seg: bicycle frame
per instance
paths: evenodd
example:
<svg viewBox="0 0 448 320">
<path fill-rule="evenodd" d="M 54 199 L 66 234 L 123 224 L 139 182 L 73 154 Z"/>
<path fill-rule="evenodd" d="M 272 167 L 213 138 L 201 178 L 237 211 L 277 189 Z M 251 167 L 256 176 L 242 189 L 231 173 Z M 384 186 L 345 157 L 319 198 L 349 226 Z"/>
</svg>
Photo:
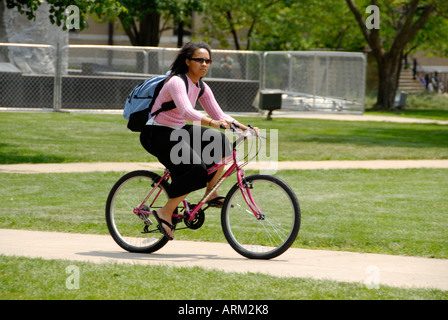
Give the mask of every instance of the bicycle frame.
<svg viewBox="0 0 448 320">
<path fill-rule="evenodd" d="M 260 209 L 257 205 L 250 191 L 251 186 L 246 184 L 244 171 L 241 166 L 238 165 L 238 161 L 236 147 L 241 141 L 247 139 L 247 134 L 237 139 L 233 144 L 232 155 L 228 156 L 212 167 L 208 169 L 208 176 L 231 162 L 231 165 L 213 187 L 192 210 L 189 208 L 189 204 L 186 198 L 182 201 L 185 209 L 185 214 L 173 214 L 173 217 L 180 218 L 184 218 L 188 215 L 188 221 L 195 220 L 196 214 L 208 200 L 213 193 L 221 186 L 224 181 L 236 171 L 237 175 L 237 182 L 240 190 L 245 201 L 251 210 L 257 220 L 264 219 L 264 216 Z M 154 198 L 153 202 L 148 206 L 152 208 L 152 206 L 162 190 L 159 186 L 163 179 L 164 180 L 168 181 L 171 176 L 170 172 L 166 169 L 163 176 L 161 178 L 151 190 L 147 196 L 141 204 L 132 211 L 137 215 L 142 214 L 152 214 L 152 212 L 142 210 L 143 207 L 152 194 L 158 189 L 158 193 Z"/>
</svg>

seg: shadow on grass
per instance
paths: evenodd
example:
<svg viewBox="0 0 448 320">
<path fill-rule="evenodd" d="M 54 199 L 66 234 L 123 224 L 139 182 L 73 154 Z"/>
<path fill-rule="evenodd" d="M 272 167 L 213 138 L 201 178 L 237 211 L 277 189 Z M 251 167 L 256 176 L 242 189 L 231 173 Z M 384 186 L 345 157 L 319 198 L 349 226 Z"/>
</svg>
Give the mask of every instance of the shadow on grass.
<svg viewBox="0 0 448 320">
<path fill-rule="evenodd" d="M 28 150 L 20 150 L 17 146 L 10 144 L 0 143 L 0 164 L 9 164 L 32 163 L 61 163 L 66 162 L 67 158 L 48 154 L 32 154 L 35 152 Z"/>
</svg>

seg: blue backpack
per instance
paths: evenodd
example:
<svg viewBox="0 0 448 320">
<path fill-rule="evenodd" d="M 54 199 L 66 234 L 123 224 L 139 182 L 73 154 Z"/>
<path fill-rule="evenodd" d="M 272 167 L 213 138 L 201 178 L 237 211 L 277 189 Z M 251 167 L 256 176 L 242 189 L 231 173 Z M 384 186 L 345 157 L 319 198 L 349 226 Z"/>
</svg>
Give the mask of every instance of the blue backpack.
<svg viewBox="0 0 448 320">
<path fill-rule="evenodd" d="M 165 82 L 169 74 L 150 78 L 136 86 L 129 95 L 126 101 L 123 113 L 123 117 L 128 121 L 127 128 L 134 132 L 141 132 L 149 119 L 156 116 L 161 112 L 171 110 L 176 107 L 174 101 L 165 102 L 160 109 L 151 114 L 151 110 L 157 97 Z M 178 74 L 185 83 L 187 91 L 188 93 L 188 81 L 185 74 Z M 199 85 L 201 89 L 198 98 L 204 93 L 204 86 L 202 80 L 199 80 Z"/>
</svg>

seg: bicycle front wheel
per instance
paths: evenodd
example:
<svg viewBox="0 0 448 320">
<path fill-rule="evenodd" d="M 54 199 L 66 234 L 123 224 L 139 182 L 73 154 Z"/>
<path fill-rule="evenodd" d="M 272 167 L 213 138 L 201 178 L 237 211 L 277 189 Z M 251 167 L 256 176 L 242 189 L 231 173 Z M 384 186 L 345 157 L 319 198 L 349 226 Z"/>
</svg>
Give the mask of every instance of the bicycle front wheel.
<svg viewBox="0 0 448 320">
<path fill-rule="evenodd" d="M 160 181 L 161 177 L 155 173 L 148 171 L 133 171 L 120 178 L 112 188 L 107 199 L 106 210 L 106 218 L 107 226 L 111 235 L 117 244 L 124 249 L 130 252 L 145 253 L 150 253 L 160 249 L 168 242 L 168 239 L 159 231 L 156 220 L 152 214 L 143 214 L 137 215 L 132 211 L 141 205 L 155 185 Z M 161 207 L 167 202 L 169 195 L 169 184 L 163 180 L 146 201 L 143 207 L 144 211 L 156 210 Z"/>
<path fill-rule="evenodd" d="M 227 195 L 222 208 L 221 217 L 222 228 L 225 236 L 232 248 L 245 257 L 252 259 L 270 259 L 278 256 L 286 251 L 296 239 L 300 226 L 301 214 L 298 201 L 292 189 L 284 182 L 276 177 L 268 175 L 253 175 L 245 178 L 245 188 L 244 193 L 250 193 L 254 202 L 263 215 L 258 220 L 248 205 L 238 184 L 234 185 Z"/>
</svg>

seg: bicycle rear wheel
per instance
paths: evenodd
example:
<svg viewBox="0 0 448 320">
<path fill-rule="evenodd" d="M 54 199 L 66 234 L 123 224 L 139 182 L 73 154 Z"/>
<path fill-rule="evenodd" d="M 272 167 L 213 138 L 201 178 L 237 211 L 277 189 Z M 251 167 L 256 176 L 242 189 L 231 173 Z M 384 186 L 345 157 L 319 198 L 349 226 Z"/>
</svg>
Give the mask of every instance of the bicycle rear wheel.
<svg viewBox="0 0 448 320">
<path fill-rule="evenodd" d="M 225 236 L 230 245 L 240 254 L 251 259 L 270 259 L 278 256 L 286 251 L 296 239 L 300 226 L 301 215 L 299 203 L 292 189 L 284 182 L 276 177 L 268 175 L 252 175 L 245 178 L 246 189 L 251 193 L 256 204 L 263 214 L 262 219 L 257 219 L 246 202 L 238 185 L 234 185 L 227 195 L 221 213 L 222 228 Z"/>
<path fill-rule="evenodd" d="M 132 210 L 142 204 L 156 183 L 160 181 L 161 177 L 152 171 L 132 171 L 120 178 L 112 188 L 107 199 L 106 210 L 106 218 L 107 226 L 111 235 L 117 244 L 124 249 L 130 252 L 145 253 L 150 253 L 160 249 L 169 241 L 158 229 L 156 220 L 152 214 L 148 214 L 137 216 Z M 144 211 L 156 210 L 161 207 L 167 202 L 169 193 L 169 185 L 164 179 L 159 186 L 145 203 Z"/>
</svg>

